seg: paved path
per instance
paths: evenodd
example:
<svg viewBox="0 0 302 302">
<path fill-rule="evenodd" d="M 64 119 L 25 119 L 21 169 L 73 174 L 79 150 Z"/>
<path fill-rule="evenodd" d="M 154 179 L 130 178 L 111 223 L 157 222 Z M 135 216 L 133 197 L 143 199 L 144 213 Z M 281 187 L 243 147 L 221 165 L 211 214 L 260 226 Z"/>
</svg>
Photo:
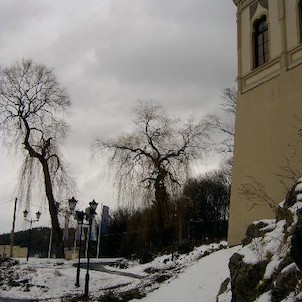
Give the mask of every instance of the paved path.
<svg viewBox="0 0 302 302">
<path fill-rule="evenodd" d="M 177 276 L 177 278 L 171 279 L 170 282 L 166 282 L 161 285 L 159 289 L 150 293 L 145 297 L 141 299 L 134 299 L 130 302 L 161 302 L 165 301 L 182 302 L 212 302 L 216 301 L 216 297 L 219 290 L 220 285 L 229 275 L 228 263 L 231 256 L 238 251 L 239 247 L 235 247 L 230 249 L 220 250 L 202 258 L 197 262 L 190 266 L 182 273 Z"/>
<path fill-rule="evenodd" d="M 90 263 L 90 269 L 93 270 L 107 273 L 117 275 L 125 276 L 137 279 L 142 279 L 143 277 L 143 276 L 136 274 L 121 271 L 111 270 L 110 270 L 104 267 L 104 265 L 108 265 L 108 262 L 92 262 L 94 263 Z M 85 263 L 81 263 L 81 268 L 84 269 L 85 269 L 87 264 Z M 75 264 L 73 266 L 77 267 L 77 264 Z"/>
<path fill-rule="evenodd" d="M 33 302 L 37 300 L 18 299 L 8 298 L 4 298 L 0 297 L 0 302 Z"/>
</svg>

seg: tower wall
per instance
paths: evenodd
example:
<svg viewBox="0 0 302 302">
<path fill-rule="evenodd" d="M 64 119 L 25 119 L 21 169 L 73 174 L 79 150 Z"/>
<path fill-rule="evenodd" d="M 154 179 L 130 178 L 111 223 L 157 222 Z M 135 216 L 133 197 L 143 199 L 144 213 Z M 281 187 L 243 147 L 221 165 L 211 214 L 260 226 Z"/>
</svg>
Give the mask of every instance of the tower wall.
<svg viewBox="0 0 302 302">
<path fill-rule="evenodd" d="M 284 198 L 287 190 L 293 183 L 293 173 L 302 176 L 302 138 L 298 134 L 298 127 L 302 128 L 302 45 L 300 39 L 298 6 L 299 0 L 274 0 L 262 1 L 238 0 L 237 4 L 238 44 L 238 91 L 235 134 L 235 145 L 228 240 L 230 245 L 239 244 L 244 237 L 247 226 L 253 221 L 265 218 L 273 218 L 274 214 L 270 202 L 280 203 Z M 269 61 L 258 67 L 254 68 L 253 30 L 255 22 L 265 14 L 268 25 L 269 41 Z M 242 190 L 246 184 L 251 191 L 257 191 L 260 196 L 252 201 Z"/>
</svg>

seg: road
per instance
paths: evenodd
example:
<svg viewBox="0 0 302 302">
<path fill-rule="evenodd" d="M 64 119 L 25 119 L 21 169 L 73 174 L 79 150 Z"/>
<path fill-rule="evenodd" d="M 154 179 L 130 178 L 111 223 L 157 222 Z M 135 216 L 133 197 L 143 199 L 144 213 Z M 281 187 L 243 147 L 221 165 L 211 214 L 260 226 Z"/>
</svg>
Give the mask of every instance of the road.
<svg viewBox="0 0 302 302">
<path fill-rule="evenodd" d="M 0 296 L 0 302 L 33 302 L 38 300 L 33 300 L 21 299 L 5 298 L 1 298 Z"/>
<path fill-rule="evenodd" d="M 90 269 L 93 270 L 107 273 L 117 275 L 125 276 L 137 279 L 142 279 L 143 277 L 143 276 L 136 274 L 124 272 L 122 271 L 110 270 L 104 267 L 104 265 L 108 265 L 108 262 L 92 262 L 94 263 L 90 263 Z M 86 269 L 87 264 L 85 263 L 81 263 L 81 267 L 82 269 Z M 75 268 L 77 265 L 78 264 L 74 264 Z"/>
</svg>

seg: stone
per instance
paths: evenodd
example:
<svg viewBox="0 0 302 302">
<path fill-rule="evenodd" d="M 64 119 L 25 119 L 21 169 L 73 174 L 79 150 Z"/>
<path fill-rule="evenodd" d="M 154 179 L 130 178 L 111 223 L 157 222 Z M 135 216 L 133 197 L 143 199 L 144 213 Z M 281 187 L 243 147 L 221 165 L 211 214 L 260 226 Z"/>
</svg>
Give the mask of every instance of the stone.
<svg viewBox="0 0 302 302">
<path fill-rule="evenodd" d="M 232 298 L 231 302 L 252 302 L 256 300 L 257 294 L 257 289 L 259 282 L 262 278 L 264 274 L 268 260 L 257 262 L 259 263 L 253 264 L 245 263 L 243 260 L 243 256 L 236 253 L 231 257 L 229 264 L 231 279 Z"/>
<path fill-rule="evenodd" d="M 268 225 L 267 223 L 263 221 L 258 221 L 260 222 L 250 224 L 247 229 L 246 234 L 246 239 L 245 237 L 242 241 L 242 245 L 244 246 L 251 243 L 253 238 L 256 238 L 261 237 L 267 232 L 262 229 Z"/>
</svg>

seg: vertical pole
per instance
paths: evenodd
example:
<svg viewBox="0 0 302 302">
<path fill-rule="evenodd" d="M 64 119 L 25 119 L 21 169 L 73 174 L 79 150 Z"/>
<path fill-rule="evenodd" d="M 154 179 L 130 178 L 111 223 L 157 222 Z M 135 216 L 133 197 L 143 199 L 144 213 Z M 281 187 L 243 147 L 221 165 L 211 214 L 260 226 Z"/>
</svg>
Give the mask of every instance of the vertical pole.
<svg viewBox="0 0 302 302">
<path fill-rule="evenodd" d="M 100 256 L 100 248 L 101 238 L 101 234 L 102 218 L 102 214 L 103 206 L 102 204 L 102 209 L 100 214 L 101 218 L 99 224 L 98 233 L 99 231 L 98 235 L 97 246 L 97 258 L 101 257 Z"/>
<path fill-rule="evenodd" d="M 80 276 L 80 267 L 81 251 L 81 242 L 83 227 L 83 221 L 81 224 L 80 230 L 79 247 L 78 259 L 77 270 L 76 281 L 75 286 L 78 287 L 80 286 L 79 280 Z"/>
<path fill-rule="evenodd" d="M 11 233 L 10 242 L 10 258 L 14 257 L 13 256 L 13 253 L 14 239 L 15 221 L 16 219 L 16 212 L 17 202 L 17 198 L 15 198 L 14 209 L 13 217 L 13 221 Z"/>
<path fill-rule="evenodd" d="M 69 226 L 70 214 L 72 214 L 68 211 L 66 211 L 65 214 L 65 221 L 64 226 L 63 239 L 65 242 L 65 244 L 68 244 L 68 248 L 70 249 L 69 234 Z"/>
<path fill-rule="evenodd" d="M 50 237 L 49 241 L 48 254 L 48 258 L 51 258 L 52 242 L 53 230 L 51 226 L 50 231 Z"/>
<path fill-rule="evenodd" d="M 89 238 L 89 234 L 90 230 L 91 229 L 87 230 L 86 234 L 86 238 L 85 251 L 85 257 L 88 258 L 88 252 Z"/>
<path fill-rule="evenodd" d="M 99 258 L 100 254 L 100 245 L 101 231 L 101 220 L 99 226 L 98 231 L 97 246 L 97 253 L 96 257 Z"/>
<path fill-rule="evenodd" d="M 76 240 L 77 242 L 76 238 L 76 234 L 77 232 L 75 228 L 74 234 L 74 238 L 73 249 L 73 253 L 75 256 L 76 248 Z"/>
<path fill-rule="evenodd" d="M 85 297 L 89 297 L 89 274 L 90 258 L 91 240 L 92 218 L 90 218 L 89 221 L 89 230 L 88 243 L 87 260 L 86 274 L 85 279 L 85 290 L 84 295 Z"/>
<path fill-rule="evenodd" d="M 31 236 L 32 224 L 32 220 L 31 218 L 30 223 L 29 237 L 28 244 L 27 258 L 27 262 L 28 261 L 30 253 L 31 243 Z"/>
</svg>

